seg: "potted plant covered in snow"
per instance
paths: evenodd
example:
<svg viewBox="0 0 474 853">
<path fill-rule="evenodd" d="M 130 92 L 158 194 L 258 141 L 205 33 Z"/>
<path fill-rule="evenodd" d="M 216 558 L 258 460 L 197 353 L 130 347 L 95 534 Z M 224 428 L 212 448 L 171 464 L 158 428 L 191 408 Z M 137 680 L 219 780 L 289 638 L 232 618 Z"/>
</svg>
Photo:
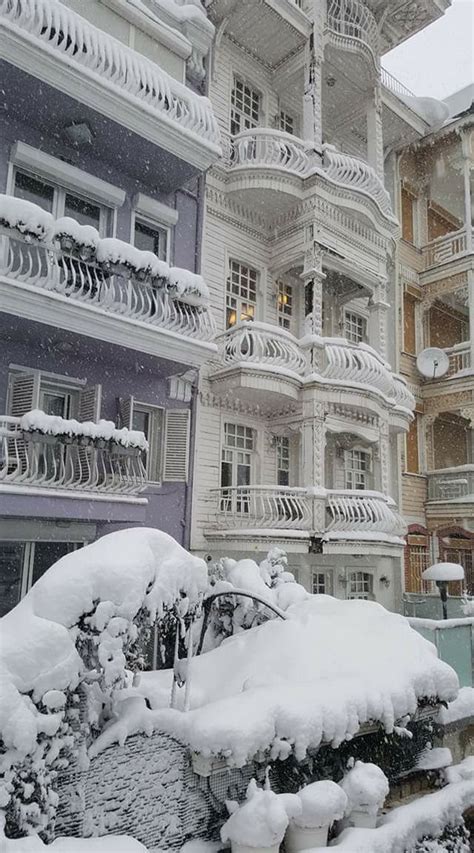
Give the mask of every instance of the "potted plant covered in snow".
<svg viewBox="0 0 474 853">
<path fill-rule="evenodd" d="M 82 225 L 70 217 L 61 217 L 55 221 L 53 229 L 53 238 L 58 241 L 61 247 L 62 251 L 75 254 L 82 260 L 88 260 L 95 255 L 100 238 L 98 231 L 92 226 L 86 225 Z"/>
<path fill-rule="evenodd" d="M 333 822 L 342 818 L 346 811 L 348 803 L 347 796 L 340 786 L 329 780 L 315 782 L 306 786 L 299 791 L 297 795 L 300 800 L 302 808 L 300 813 L 291 818 L 285 838 L 285 847 L 286 853 L 296 853 L 316 847 L 326 847 L 329 829 Z"/>
<path fill-rule="evenodd" d="M 155 281 L 167 279 L 169 271 L 168 264 L 157 257 L 153 252 L 140 250 L 130 244 L 114 238 L 104 238 L 99 241 L 96 255 L 98 263 L 102 264 L 107 270 L 115 274 L 127 276 L 131 275 L 141 281 L 151 280 Z"/>
<path fill-rule="evenodd" d="M 41 241 L 50 241 L 52 234 L 54 220 L 52 215 L 34 203 L 26 200 L 0 194 L 0 226 L 16 231 L 28 242 L 34 238 Z"/>
<path fill-rule="evenodd" d="M 253 778 L 248 785 L 246 796 L 246 801 L 241 805 L 233 801 L 227 801 L 227 807 L 231 815 L 221 829 L 221 838 L 223 842 L 230 841 L 232 853 L 277 853 L 285 835 L 290 818 L 294 817 L 301 812 L 302 808 L 301 802 L 297 795 L 289 794 L 276 794 L 267 787 L 263 789 L 258 787 L 256 782 Z"/>
<path fill-rule="evenodd" d="M 374 764 L 357 761 L 346 774 L 340 785 L 347 797 L 348 802 L 345 815 L 349 817 L 348 824 L 356 827 L 375 828 L 378 812 L 382 807 L 389 792 L 389 783 L 381 768 Z"/>
</svg>

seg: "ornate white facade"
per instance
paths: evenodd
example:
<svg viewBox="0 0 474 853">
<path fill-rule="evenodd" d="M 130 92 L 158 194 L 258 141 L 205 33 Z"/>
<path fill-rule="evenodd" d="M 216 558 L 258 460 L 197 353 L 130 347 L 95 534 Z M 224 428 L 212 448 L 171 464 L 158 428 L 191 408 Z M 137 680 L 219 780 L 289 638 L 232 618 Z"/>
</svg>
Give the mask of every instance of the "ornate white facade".
<svg viewBox="0 0 474 853">
<path fill-rule="evenodd" d="M 380 52 L 442 13 L 439 3 L 421 3 L 427 19 L 407 22 L 402 3 L 319 0 L 234 4 L 213 0 L 206 5 L 217 32 L 209 94 L 222 135 L 224 156 L 208 175 L 202 264 L 219 330 L 217 357 L 203 369 L 199 396 L 194 474 L 192 548 L 212 560 L 225 553 L 262 554 L 275 545 L 288 551 L 290 567 L 306 587 L 342 596 L 373 597 L 389 606 L 397 606 L 401 590 L 401 563 L 406 527 L 397 510 L 399 436 L 409 429 L 415 401 L 404 380 L 391 367 L 397 357 L 392 309 L 395 282 L 394 251 L 400 228 L 384 183 L 384 142 L 391 145 L 408 125 L 395 81 L 380 72 Z M 413 112 L 409 132 L 427 130 L 423 120 Z"/>
</svg>

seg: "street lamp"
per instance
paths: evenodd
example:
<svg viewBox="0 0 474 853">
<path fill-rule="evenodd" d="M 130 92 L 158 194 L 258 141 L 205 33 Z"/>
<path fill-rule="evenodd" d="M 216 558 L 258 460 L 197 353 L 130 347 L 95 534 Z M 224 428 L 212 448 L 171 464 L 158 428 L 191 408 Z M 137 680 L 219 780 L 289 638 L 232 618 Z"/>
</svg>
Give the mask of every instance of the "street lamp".
<svg viewBox="0 0 474 853">
<path fill-rule="evenodd" d="M 441 603 L 442 601 L 443 618 L 447 620 L 447 607 L 448 583 L 452 581 L 464 580 L 464 569 L 460 564 L 445 562 L 441 562 L 433 565 L 423 571 L 422 576 L 423 580 L 431 581 L 435 581 L 440 593 Z"/>
</svg>

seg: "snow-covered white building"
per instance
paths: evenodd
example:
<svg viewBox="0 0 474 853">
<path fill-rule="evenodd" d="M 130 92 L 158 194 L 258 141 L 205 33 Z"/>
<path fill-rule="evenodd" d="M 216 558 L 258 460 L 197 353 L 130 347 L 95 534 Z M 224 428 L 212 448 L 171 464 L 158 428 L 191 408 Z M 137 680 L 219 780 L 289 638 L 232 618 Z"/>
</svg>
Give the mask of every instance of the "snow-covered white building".
<svg viewBox="0 0 474 853">
<path fill-rule="evenodd" d="M 373 598 L 395 607 L 401 595 L 401 564 L 406 526 L 399 512 L 399 445 L 410 425 L 415 401 L 404 379 L 395 371 L 398 357 L 394 310 L 396 286 L 394 250 L 399 234 L 397 214 L 387 187 L 392 188 L 391 147 L 426 134 L 434 115 L 381 68 L 381 54 L 441 15 L 449 3 L 428 1 L 413 3 L 343 0 L 308 0 L 234 4 L 212 0 L 205 5 L 217 32 L 208 92 L 223 136 L 224 156 L 208 173 L 203 241 L 203 267 L 218 325 L 218 354 L 205 369 L 199 396 L 191 547 L 211 560 L 226 552 L 264 554 L 273 543 L 287 550 L 291 566 L 307 589 L 346 597 Z"/>
<path fill-rule="evenodd" d="M 194 395 L 193 388 L 200 365 L 217 351 L 206 286 L 198 274 L 203 172 L 220 156 L 219 132 L 205 90 L 205 60 L 215 32 L 199 4 L 183 5 L 165 0 L 86 0 L 0 0 L 0 58 L 3 96 L 0 134 L 0 490 L 0 613 L 9 610 L 51 563 L 107 531 L 135 524 L 159 525 L 184 543 L 189 525 Z"/>
</svg>

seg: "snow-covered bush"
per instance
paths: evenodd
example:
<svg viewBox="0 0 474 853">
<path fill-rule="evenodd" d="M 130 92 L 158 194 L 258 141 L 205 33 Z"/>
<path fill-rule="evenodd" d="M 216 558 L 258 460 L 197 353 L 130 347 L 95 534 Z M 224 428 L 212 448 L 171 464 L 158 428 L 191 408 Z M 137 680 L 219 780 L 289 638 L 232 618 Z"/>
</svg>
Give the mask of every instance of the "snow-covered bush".
<svg viewBox="0 0 474 853">
<path fill-rule="evenodd" d="M 296 795 L 288 794 L 276 794 L 268 788 L 259 788 L 255 779 L 252 779 L 248 785 L 245 802 L 241 805 L 234 801 L 228 801 L 227 806 L 230 816 L 221 829 L 221 838 L 223 842 L 230 841 L 233 846 L 266 849 L 277 847 L 282 843 L 290 818 L 297 816 L 301 811 L 302 807 L 299 799 Z"/>
</svg>

